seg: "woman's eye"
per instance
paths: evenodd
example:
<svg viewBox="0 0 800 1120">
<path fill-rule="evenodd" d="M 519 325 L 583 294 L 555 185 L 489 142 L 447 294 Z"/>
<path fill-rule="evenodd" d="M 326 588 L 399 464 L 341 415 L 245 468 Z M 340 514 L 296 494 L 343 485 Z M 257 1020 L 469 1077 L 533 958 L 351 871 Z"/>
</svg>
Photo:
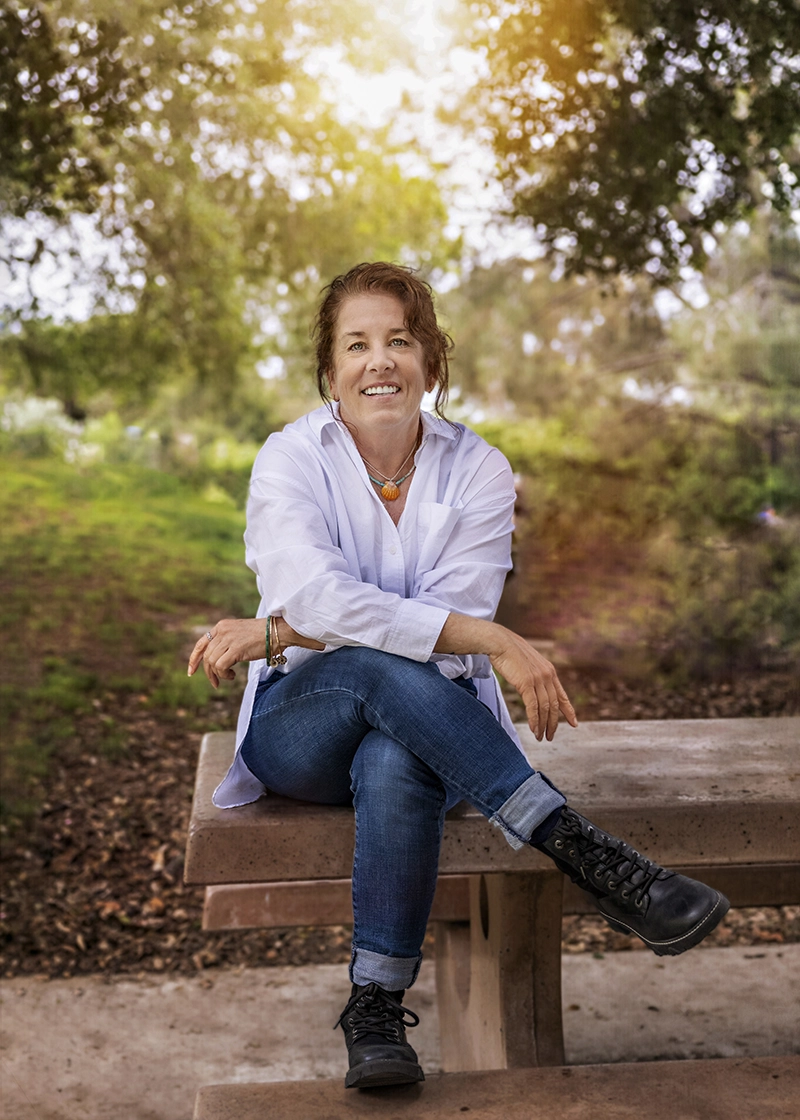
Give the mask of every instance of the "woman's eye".
<svg viewBox="0 0 800 1120">
<path fill-rule="evenodd" d="M 364 348 L 365 344 L 359 341 L 354 343 L 350 346 L 350 350 L 354 351 L 358 351 Z"/>
<path fill-rule="evenodd" d="M 399 337 L 392 340 L 391 345 L 396 345 L 402 347 L 407 346 L 408 344 L 407 340 Z"/>
</svg>

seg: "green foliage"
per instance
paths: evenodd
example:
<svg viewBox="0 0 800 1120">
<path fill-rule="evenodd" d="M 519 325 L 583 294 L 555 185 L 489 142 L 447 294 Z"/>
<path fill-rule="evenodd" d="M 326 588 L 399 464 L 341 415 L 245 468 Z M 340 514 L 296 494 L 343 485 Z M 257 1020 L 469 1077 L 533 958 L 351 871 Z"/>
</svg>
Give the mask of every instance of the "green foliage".
<svg viewBox="0 0 800 1120">
<path fill-rule="evenodd" d="M 251 400 L 246 423 L 226 424 L 227 416 L 182 418 L 174 415 L 167 404 L 165 413 L 153 408 L 143 424 L 126 424 L 118 412 L 112 409 L 82 423 L 67 418 L 58 400 L 11 395 L 5 399 L 0 416 L 0 453 L 30 456 L 54 455 L 66 462 L 92 469 L 105 465 L 144 467 L 170 474 L 204 495 L 207 501 L 243 509 L 252 464 L 264 438 L 280 425 L 273 416 L 264 395 Z"/>
<path fill-rule="evenodd" d="M 708 297 L 695 290 L 691 305 L 677 289 L 667 303 L 645 283 L 622 277 L 614 290 L 581 276 L 559 277 L 546 262 L 509 261 L 473 271 L 467 282 L 442 300 L 455 340 L 456 405 L 468 419 L 483 410 L 490 418 L 476 425 L 487 439 L 502 449 L 521 476 L 515 575 L 508 588 L 508 619 L 532 636 L 557 637 L 577 660 L 631 671 L 723 675 L 784 662 L 798 654 L 800 598 L 797 568 L 800 486 L 800 375 L 798 366 L 800 242 L 763 212 L 720 237 L 704 276 Z"/>
<path fill-rule="evenodd" d="M 484 268 L 474 268 L 463 284 L 443 297 L 441 303 L 456 345 L 453 360 L 453 378 L 461 396 L 498 414 L 512 413 L 560 418 L 567 428 L 573 427 L 573 418 L 603 400 L 607 405 L 619 400 L 625 380 L 634 375 L 642 385 L 657 393 L 672 382 L 675 356 L 653 304 L 652 290 L 643 282 L 622 281 L 615 293 L 584 277 L 554 278 L 552 267 L 543 260 L 532 263 L 512 259 Z"/>
<path fill-rule="evenodd" d="M 489 128 L 500 174 L 513 213 L 531 220 L 541 241 L 575 273 L 648 273 L 659 282 L 669 281 L 687 262 L 702 268 L 706 255 L 701 234 L 752 210 L 763 194 L 784 214 L 798 207 L 800 92 L 800 9 L 794 0 L 712 0 L 702 6 L 674 0 L 571 0 L 484 0 L 471 8 L 478 16 L 467 37 L 483 54 L 487 70 L 474 92 L 470 125 Z"/>
<path fill-rule="evenodd" d="M 227 503 L 210 502 L 177 478 L 132 464 L 67 466 L 57 460 L 4 455 L 4 485 L 0 503 L 4 540 L 0 626 L 15 639 L 15 657 L 4 662 L 2 693 L 4 797 L 7 803 L 24 807 L 32 777 L 41 774 L 53 752 L 72 738 L 75 720 L 95 698 L 109 691 L 142 692 L 152 704 L 201 709 L 211 693 L 203 677 L 186 679 L 184 654 L 194 625 L 204 625 L 218 617 L 252 615 L 255 605 L 252 577 L 242 563 L 243 514 Z M 118 749 L 118 732 L 109 726 L 107 749 Z"/>
<path fill-rule="evenodd" d="M 676 317 L 671 334 L 684 355 L 682 377 L 698 408 L 741 425 L 759 445 L 769 465 L 763 500 L 787 511 L 800 507 L 800 282 L 800 237 L 797 232 L 782 233 L 772 229 L 762 220 L 728 233 L 709 265 L 706 282 L 711 299 L 708 307 Z"/>
<path fill-rule="evenodd" d="M 652 662 L 660 672 L 681 684 L 692 678 L 727 678 L 759 668 L 784 668 L 800 660 L 800 531 L 796 524 L 766 529 L 732 540 L 721 535 L 687 543 L 665 535 L 650 547 L 649 566 L 662 574 L 660 602 L 647 619 L 647 638 Z"/>
<path fill-rule="evenodd" d="M 765 450 L 742 423 L 714 419 L 683 409 L 629 402 L 625 409 L 599 410 L 585 418 L 581 429 L 567 433 L 557 420 L 478 424 L 481 434 L 506 454 L 514 468 L 524 476 L 518 518 L 514 625 L 540 636 L 555 636 L 575 660 L 634 673 L 662 673 L 679 683 L 691 676 L 702 679 L 783 664 L 800 654 L 800 527 L 796 518 L 762 526 L 757 519 L 768 487 L 769 465 Z"/>
<path fill-rule="evenodd" d="M 505 453 L 514 469 L 536 482 L 535 502 L 540 522 L 564 546 L 582 535 L 599 536 L 611 529 L 612 540 L 640 540 L 669 521 L 685 541 L 695 540 L 713 530 L 744 531 L 753 524 L 763 501 L 768 467 L 757 443 L 738 425 L 711 422 L 683 410 L 630 402 L 621 410 L 598 412 L 584 420 L 583 428 L 567 432 L 559 421 L 485 422 L 474 426 L 486 439 Z"/>
<path fill-rule="evenodd" d="M 14 0 L 2 11 L 0 62 L 0 123 L 8 142 L 3 167 L 3 197 L 12 212 L 23 215 L 35 210 L 50 213 L 73 207 L 89 210 L 101 204 L 105 187 L 136 175 L 137 157 L 147 151 L 155 162 L 180 169 L 186 182 L 184 161 L 195 151 L 219 166 L 220 146 L 266 146 L 298 113 L 297 146 L 306 151 L 316 123 L 316 86 L 297 62 L 315 46 L 344 42 L 354 51 L 374 42 L 377 29 L 368 5 L 355 2 L 246 3 L 199 0 L 177 7 L 160 0 L 140 0 L 123 6 L 113 0 L 45 0 L 25 5 Z M 290 136 L 283 136 L 282 147 L 292 149 Z M 149 173 L 142 161 L 139 173 Z"/>
<path fill-rule="evenodd" d="M 55 215 L 65 207 L 92 208 L 98 187 L 108 182 L 109 170 L 101 156 L 114 131 L 126 127 L 132 118 L 131 102 L 145 91 L 141 75 L 127 70 L 120 50 L 124 36 L 123 26 L 114 18 L 101 18 L 95 26 L 73 19 L 60 26 L 56 15 L 60 5 L 9 3 L 0 12 L 0 132 L 3 136 L 3 160 L 0 172 L 0 204 L 10 212 L 21 216 L 33 210 Z"/>
<path fill-rule="evenodd" d="M 98 386 L 115 394 L 115 403 L 146 402 L 168 380 L 182 384 L 181 407 L 247 412 L 238 394 L 261 358 L 289 349 L 283 342 L 306 333 L 311 303 L 323 282 L 358 260 L 376 256 L 443 265 L 457 249 L 441 236 L 447 218 L 432 171 L 404 172 L 405 149 L 390 144 L 386 134 L 343 125 L 314 77 L 314 53 L 324 47 L 370 67 L 388 44 L 369 4 L 347 0 L 254 3 L 199 0 L 176 8 L 160 0 L 142 0 L 123 6 L 110 0 L 43 0 L 31 6 L 13 5 L 6 16 L 16 48 L 2 54 L 0 111 L 8 120 L 12 151 L 6 178 L 0 170 L 0 202 L 6 215 L 45 213 L 64 222 L 77 210 L 94 212 L 97 235 L 116 247 L 124 267 L 108 262 L 94 278 L 99 292 L 97 313 L 88 324 L 61 327 L 28 321 L 5 342 L 6 381 L 27 391 L 55 395 L 78 413 Z M 49 250 L 40 222 L 28 222 L 29 244 L 4 254 L 6 267 L 23 283 Z M 34 294 L 24 317 L 36 319 L 38 306 Z M 394 41 L 391 56 L 403 55 L 403 46 Z"/>
<path fill-rule="evenodd" d="M 120 407 L 146 405 L 158 388 L 153 377 L 153 369 L 179 376 L 181 371 L 180 351 L 176 339 L 171 337 L 166 319 L 150 319 L 144 314 L 97 315 L 84 322 L 59 324 L 43 319 L 27 319 L 14 334 L 0 335 L 0 352 L 6 384 L 21 386 L 43 398 L 56 397 L 63 403 L 65 411 L 80 418 L 93 398 L 101 391 L 110 392 Z"/>
</svg>

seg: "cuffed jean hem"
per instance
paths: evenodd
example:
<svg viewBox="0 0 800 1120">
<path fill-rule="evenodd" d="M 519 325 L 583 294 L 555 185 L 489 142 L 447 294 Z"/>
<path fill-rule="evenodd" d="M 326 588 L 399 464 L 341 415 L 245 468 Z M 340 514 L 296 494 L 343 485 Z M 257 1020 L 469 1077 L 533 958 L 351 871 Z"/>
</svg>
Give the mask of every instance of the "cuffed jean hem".
<svg viewBox="0 0 800 1120">
<path fill-rule="evenodd" d="M 417 978 L 422 958 L 421 954 L 415 957 L 407 958 L 393 957 L 360 948 L 354 946 L 351 957 L 350 970 L 350 981 L 361 986 L 374 982 L 386 991 L 406 990 L 411 987 Z"/>
<path fill-rule="evenodd" d="M 490 819 L 493 825 L 501 829 L 510 846 L 515 850 L 519 850 L 529 842 L 534 829 L 556 810 L 566 804 L 566 799 L 542 774 L 534 773 L 519 786 Z"/>
</svg>

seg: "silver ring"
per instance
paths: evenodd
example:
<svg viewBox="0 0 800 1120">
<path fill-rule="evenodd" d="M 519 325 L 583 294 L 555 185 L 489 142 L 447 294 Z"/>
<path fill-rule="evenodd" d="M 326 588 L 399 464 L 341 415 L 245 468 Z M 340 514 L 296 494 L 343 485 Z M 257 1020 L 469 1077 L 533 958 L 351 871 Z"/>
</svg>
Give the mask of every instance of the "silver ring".
<svg viewBox="0 0 800 1120">
<path fill-rule="evenodd" d="M 210 631 L 207 631 L 205 635 L 205 636 L 209 642 L 212 640 L 212 635 Z"/>
</svg>

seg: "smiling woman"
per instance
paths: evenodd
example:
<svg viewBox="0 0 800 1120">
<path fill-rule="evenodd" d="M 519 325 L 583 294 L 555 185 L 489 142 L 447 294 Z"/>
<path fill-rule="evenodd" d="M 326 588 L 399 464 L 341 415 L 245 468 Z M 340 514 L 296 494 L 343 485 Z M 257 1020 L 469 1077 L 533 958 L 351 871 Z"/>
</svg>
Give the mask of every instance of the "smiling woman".
<svg viewBox="0 0 800 1120">
<path fill-rule="evenodd" d="M 253 801 L 270 790 L 292 798 L 355 806 L 356 824 L 353 883 L 352 992 L 340 1018 L 349 1051 L 348 1087 L 366 1088 L 424 1080 L 404 1030 L 419 1020 L 400 1002 L 417 975 L 433 895 L 445 811 L 463 798 L 478 808 L 516 849 L 532 843 L 593 894 L 613 928 L 635 931 L 657 954 L 676 954 L 698 943 L 724 916 L 727 900 L 703 884 L 666 871 L 566 806 L 564 796 L 523 755 L 492 667 L 520 692 L 535 737 L 554 737 L 561 714 L 575 726 L 575 713 L 552 665 L 523 639 L 493 621 L 509 562 L 515 492 L 506 458 L 468 429 L 443 418 L 449 340 L 437 325 L 430 289 L 408 269 L 379 262 L 357 266 L 325 289 L 316 324 L 317 379 L 325 405 L 268 439 L 254 464 L 247 512 L 246 555 L 262 596 L 257 619 L 222 620 L 197 643 L 189 663 L 190 675 L 202 664 L 213 685 L 233 676 L 236 662 L 252 663 L 237 730 L 239 753 L 213 798 L 223 809 Z M 423 393 L 437 387 L 437 416 L 421 410 Z"/>
</svg>

